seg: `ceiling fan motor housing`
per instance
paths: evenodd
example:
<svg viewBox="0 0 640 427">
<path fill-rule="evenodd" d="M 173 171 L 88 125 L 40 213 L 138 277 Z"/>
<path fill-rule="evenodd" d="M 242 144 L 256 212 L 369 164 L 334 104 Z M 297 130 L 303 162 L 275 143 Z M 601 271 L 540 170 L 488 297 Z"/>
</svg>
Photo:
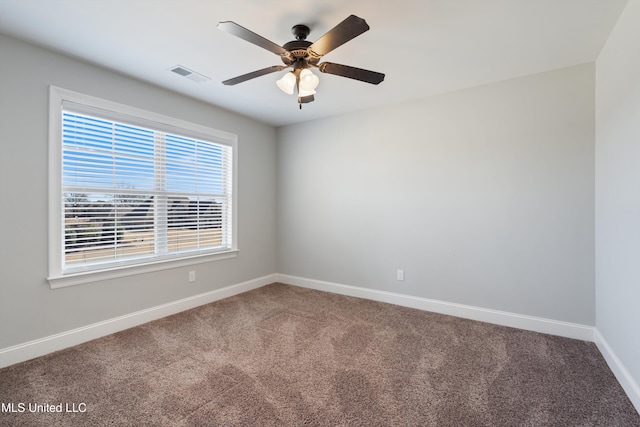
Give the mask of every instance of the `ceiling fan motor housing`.
<svg viewBox="0 0 640 427">
<path fill-rule="evenodd" d="M 283 45 L 283 48 L 287 50 L 287 53 L 282 55 L 282 62 L 287 65 L 292 65 L 297 62 L 305 62 L 312 65 L 316 65 L 320 61 L 320 56 L 314 55 L 312 51 L 308 49 L 312 44 L 311 42 L 304 40 L 294 40 Z"/>
<path fill-rule="evenodd" d="M 310 32 L 310 28 L 308 26 L 301 24 L 293 26 L 291 30 L 296 39 L 287 43 L 282 46 L 287 52 L 281 56 L 284 63 L 288 66 L 293 65 L 294 69 L 307 68 L 311 65 L 315 65 L 320 61 L 321 56 L 315 54 L 312 50 L 308 49 L 313 43 L 306 40 L 306 39 Z"/>
</svg>

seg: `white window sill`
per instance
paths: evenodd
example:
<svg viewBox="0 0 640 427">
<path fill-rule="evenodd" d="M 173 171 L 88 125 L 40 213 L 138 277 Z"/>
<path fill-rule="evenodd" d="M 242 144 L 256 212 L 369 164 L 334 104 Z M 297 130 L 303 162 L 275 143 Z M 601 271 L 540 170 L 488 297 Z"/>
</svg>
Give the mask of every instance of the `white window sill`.
<svg viewBox="0 0 640 427">
<path fill-rule="evenodd" d="M 75 273 L 52 277 L 47 277 L 51 289 L 61 288 L 117 278 L 130 276 L 186 266 L 237 257 L 238 250 L 231 250 L 212 254 L 198 255 L 185 258 L 164 260 L 135 265 L 116 267 L 103 270 L 99 270 Z"/>
</svg>

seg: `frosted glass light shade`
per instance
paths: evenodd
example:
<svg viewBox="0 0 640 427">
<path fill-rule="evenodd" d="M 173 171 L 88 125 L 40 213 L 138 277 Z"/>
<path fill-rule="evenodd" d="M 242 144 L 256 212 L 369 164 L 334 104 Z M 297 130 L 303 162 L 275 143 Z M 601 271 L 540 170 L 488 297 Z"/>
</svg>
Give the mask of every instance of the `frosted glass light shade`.
<svg viewBox="0 0 640 427">
<path fill-rule="evenodd" d="M 302 85 L 300 85 L 298 92 L 299 97 L 303 97 L 311 95 L 313 95 L 317 92 L 315 90 L 311 89 L 312 90 L 307 90 L 302 88 Z"/>
<path fill-rule="evenodd" d="M 319 84 L 319 78 L 315 75 L 308 69 L 303 69 L 300 74 L 299 90 L 300 96 L 304 96 L 301 92 L 310 92 L 309 94 L 315 93 L 315 89 Z"/>
<path fill-rule="evenodd" d="M 288 94 L 293 94 L 296 83 L 296 75 L 292 72 L 288 72 L 280 79 L 276 83 L 279 88 L 284 92 Z"/>
</svg>

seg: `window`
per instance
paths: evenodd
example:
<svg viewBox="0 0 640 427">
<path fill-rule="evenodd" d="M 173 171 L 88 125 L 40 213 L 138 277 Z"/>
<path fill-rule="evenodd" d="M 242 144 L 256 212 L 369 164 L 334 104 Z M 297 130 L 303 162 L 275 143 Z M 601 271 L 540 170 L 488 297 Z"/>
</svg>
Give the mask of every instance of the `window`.
<svg viewBox="0 0 640 427">
<path fill-rule="evenodd" d="M 234 172 L 236 136 L 201 126 L 57 88 L 51 87 L 50 146 L 51 177 L 50 192 L 50 285 L 56 287 L 232 256 L 235 252 L 234 216 L 235 212 Z"/>
</svg>

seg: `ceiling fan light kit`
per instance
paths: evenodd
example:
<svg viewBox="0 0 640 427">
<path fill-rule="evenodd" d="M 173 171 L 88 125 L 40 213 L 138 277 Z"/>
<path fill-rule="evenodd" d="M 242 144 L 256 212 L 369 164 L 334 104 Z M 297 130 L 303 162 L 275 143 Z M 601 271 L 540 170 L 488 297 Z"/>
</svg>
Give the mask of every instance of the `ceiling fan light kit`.
<svg viewBox="0 0 640 427">
<path fill-rule="evenodd" d="M 299 69 L 286 73 L 283 77 L 276 82 L 276 84 L 281 90 L 287 94 L 293 94 L 295 88 L 297 88 L 298 94 L 298 103 L 300 104 L 310 102 L 314 100 L 315 90 L 319 84 L 319 78 L 308 69 L 306 68 L 301 70 Z"/>
<path fill-rule="evenodd" d="M 288 94 L 293 94 L 297 79 L 293 72 L 287 72 L 283 77 L 276 82 L 277 86 L 284 92 Z"/>
<path fill-rule="evenodd" d="M 310 27 L 300 24 L 291 28 L 296 39 L 281 46 L 262 37 L 231 21 L 220 22 L 217 27 L 222 30 L 279 55 L 284 65 L 272 66 L 223 81 L 224 85 L 234 85 L 264 75 L 290 68 L 292 69 L 275 83 L 284 93 L 291 94 L 297 89 L 298 97 L 298 103 L 301 109 L 303 103 L 313 102 L 320 79 L 309 68 L 317 68 L 320 72 L 353 79 L 376 85 L 384 80 L 385 74 L 350 66 L 326 62 L 319 63 L 320 59 L 325 55 L 348 41 L 367 31 L 369 27 L 365 20 L 354 15 L 351 15 L 313 43 L 306 40 L 310 32 Z"/>
</svg>

